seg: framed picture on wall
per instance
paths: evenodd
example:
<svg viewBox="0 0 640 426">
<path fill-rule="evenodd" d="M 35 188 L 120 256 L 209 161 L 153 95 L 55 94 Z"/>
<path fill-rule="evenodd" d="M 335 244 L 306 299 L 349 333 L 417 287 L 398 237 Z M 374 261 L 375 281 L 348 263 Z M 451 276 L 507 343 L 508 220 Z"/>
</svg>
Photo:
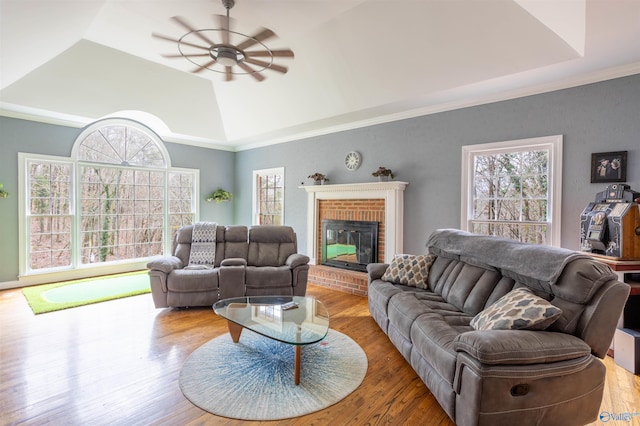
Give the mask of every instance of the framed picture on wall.
<svg viewBox="0 0 640 426">
<path fill-rule="evenodd" d="M 591 159 L 591 183 L 622 182 L 626 182 L 627 156 L 627 151 L 620 151 L 616 152 L 593 153 Z"/>
</svg>

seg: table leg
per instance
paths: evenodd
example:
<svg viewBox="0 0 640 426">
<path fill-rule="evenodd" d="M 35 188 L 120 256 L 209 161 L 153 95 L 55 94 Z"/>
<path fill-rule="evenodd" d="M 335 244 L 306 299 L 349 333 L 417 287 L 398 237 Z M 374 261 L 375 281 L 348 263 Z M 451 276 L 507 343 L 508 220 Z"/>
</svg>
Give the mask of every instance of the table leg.
<svg viewBox="0 0 640 426">
<path fill-rule="evenodd" d="M 295 364 L 294 381 L 296 385 L 299 385 L 300 381 L 300 375 L 301 353 L 301 345 L 295 345 Z"/>
<path fill-rule="evenodd" d="M 234 343 L 238 343 L 243 327 L 233 322 L 228 320 L 228 328 L 232 339 Z"/>
</svg>

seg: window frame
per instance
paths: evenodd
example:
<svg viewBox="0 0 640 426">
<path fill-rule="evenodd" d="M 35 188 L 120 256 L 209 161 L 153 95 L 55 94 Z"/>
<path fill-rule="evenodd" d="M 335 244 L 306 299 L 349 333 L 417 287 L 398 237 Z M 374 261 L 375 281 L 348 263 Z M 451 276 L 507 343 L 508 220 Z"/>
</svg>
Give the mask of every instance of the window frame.
<svg viewBox="0 0 640 426">
<path fill-rule="evenodd" d="M 252 194 L 252 225 L 259 225 L 261 213 L 260 210 L 260 189 L 257 184 L 258 180 L 258 177 L 262 177 L 276 175 L 280 175 L 282 180 L 281 218 L 281 224 L 285 223 L 285 167 L 275 167 L 266 169 L 254 170 L 253 175 L 252 185 L 253 187 Z"/>
<path fill-rule="evenodd" d="M 75 250 L 74 244 L 76 228 L 75 224 L 77 220 L 75 203 L 76 197 L 76 164 L 69 158 L 37 154 L 31 154 L 18 152 L 19 172 L 19 180 L 18 184 L 19 192 L 18 214 L 19 248 L 18 254 L 19 264 L 19 278 L 28 275 L 34 275 L 58 271 L 62 271 L 75 268 L 73 251 Z M 31 199 L 27 194 L 29 176 L 29 169 L 28 164 L 33 162 L 68 164 L 71 170 L 71 180 L 72 186 L 70 189 L 71 195 L 69 211 L 66 216 L 70 217 L 72 222 L 70 231 L 71 237 L 72 250 L 70 265 L 59 267 L 47 268 L 40 270 L 32 270 L 29 266 L 29 262 L 31 250 L 31 234 L 27 232 L 27 227 L 30 223 L 31 214 L 30 209 L 28 204 Z"/>
<path fill-rule="evenodd" d="M 111 168 L 122 168 L 144 172 L 163 172 L 163 234 L 162 249 L 164 255 L 170 251 L 173 236 L 172 219 L 174 215 L 183 216 L 188 213 L 170 211 L 170 178 L 172 174 L 189 174 L 192 181 L 191 210 L 194 222 L 199 220 L 200 169 L 194 169 L 171 167 L 170 158 L 162 140 L 152 130 L 141 124 L 127 119 L 103 119 L 95 122 L 86 127 L 75 140 L 71 157 L 65 157 L 18 152 L 19 182 L 19 207 L 18 211 L 19 241 L 19 281 L 25 281 L 27 285 L 63 279 L 71 279 L 132 270 L 143 269 L 148 261 L 149 257 L 119 259 L 93 263 L 83 263 L 81 259 L 82 253 L 81 179 L 80 170 L 84 166 Z M 60 267 L 34 268 L 29 256 L 31 236 L 29 206 L 31 194 L 27 193 L 31 172 L 28 165 L 34 162 L 67 164 L 71 169 L 70 209 L 71 225 L 70 235 L 71 241 L 71 264 Z M 164 156 L 164 166 L 129 165 L 121 166 L 116 163 L 92 162 L 78 159 L 77 152 L 85 137 L 99 128 L 122 125 L 136 128 L 147 134 L 150 139 Z"/>
<path fill-rule="evenodd" d="M 539 151 L 544 150 L 548 151 L 547 220 L 548 225 L 546 239 L 547 245 L 561 247 L 561 219 L 562 185 L 562 169 L 563 135 L 553 135 L 549 136 L 471 145 L 462 146 L 461 181 L 461 229 L 468 231 L 473 221 L 474 192 L 474 161 L 476 156 L 527 151 Z"/>
<path fill-rule="evenodd" d="M 79 158 L 81 153 L 81 148 L 87 138 L 97 130 L 110 126 L 122 126 L 134 128 L 140 132 L 146 134 L 155 144 L 155 146 L 159 151 L 164 161 L 162 166 L 135 165 L 130 167 L 145 169 L 149 169 L 166 170 L 171 169 L 171 160 L 168 151 L 161 138 L 150 128 L 134 120 L 123 118 L 105 118 L 94 122 L 84 128 L 82 132 L 77 136 L 74 142 L 70 158 L 74 161 L 79 162 L 83 162 L 95 164 L 123 165 L 113 162 L 92 161 Z"/>
<path fill-rule="evenodd" d="M 194 183 L 193 186 L 193 195 L 191 199 L 191 206 L 194 216 L 193 223 L 199 221 L 200 201 L 199 203 L 200 185 L 200 169 L 179 168 L 175 167 L 169 167 L 167 170 L 167 175 L 165 181 L 165 189 L 169 195 L 170 185 L 170 176 L 172 173 L 193 174 Z M 172 243 L 175 235 L 180 227 L 181 227 L 187 224 L 183 222 L 179 225 L 174 225 L 171 218 L 178 215 L 180 216 L 184 216 L 183 212 L 171 212 L 168 204 L 170 200 L 168 195 L 164 198 L 167 205 L 165 209 L 166 213 L 165 228 L 165 233 L 168 237 L 164 239 L 164 254 L 171 253 Z"/>
</svg>

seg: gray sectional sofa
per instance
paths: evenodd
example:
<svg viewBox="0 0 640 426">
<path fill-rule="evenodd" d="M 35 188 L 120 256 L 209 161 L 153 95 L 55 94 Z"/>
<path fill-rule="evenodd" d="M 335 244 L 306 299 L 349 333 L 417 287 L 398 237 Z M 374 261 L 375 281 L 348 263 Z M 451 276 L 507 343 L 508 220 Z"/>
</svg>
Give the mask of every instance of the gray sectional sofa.
<svg viewBox="0 0 640 426">
<path fill-rule="evenodd" d="M 233 297 L 261 295 L 287 295 L 305 296 L 309 266 L 309 258 L 297 252 L 297 237 L 293 229 L 288 226 L 262 225 L 249 227 L 243 226 L 226 226 L 218 225 L 215 230 L 215 261 L 209 268 L 188 268 L 192 245 L 193 224 L 179 229 L 173 241 L 170 255 L 154 258 L 147 265 L 149 271 L 153 301 L 157 308 L 172 307 L 210 306 L 218 300 Z"/>
<path fill-rule="evenodd" d="M 606 356 L 619 318 L 630 290 L 628 285 L 620 282 L 610 268 L 584 254 L 546 246 L 528 245 L 505 239 L 476 235 L 457 230 L 443 229 L 433 233 L 427 242 L 428 255 L 394 259 L 393 265 L 368 264 L 369 289 L 368 294 L 369 309 L 373 318 L 422 379 L 451 419 L 460 425 L 579 425 L 598 420 L 605 381 L 605 367 L 600 359 Z M 531 299 L 550 306 L 540 310 L 541 322 L 537 325 L 525 318 L 507 318 L 527 311 L 508 304 L 515 293 L 533 294 Z"/>
</svg>

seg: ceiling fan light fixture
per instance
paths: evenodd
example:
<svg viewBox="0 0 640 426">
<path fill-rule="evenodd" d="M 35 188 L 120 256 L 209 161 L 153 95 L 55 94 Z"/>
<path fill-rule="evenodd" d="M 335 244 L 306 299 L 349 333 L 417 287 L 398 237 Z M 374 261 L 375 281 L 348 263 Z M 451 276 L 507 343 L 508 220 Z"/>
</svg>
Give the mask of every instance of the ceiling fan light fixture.
<svg viewBox="0 0 640 426">
<path fill-rule="evenodd" d="M 237 65 L 239 61 L 239 57 L 238 53 L 235 49 L 227 47 L 218 47 L 214 49 L 217 50 L 217 55 L 212 54 L 213 59 L 216 59 L 217 63 L 226 67 L 229 66 L 233 66 Z"/>
</svg>

